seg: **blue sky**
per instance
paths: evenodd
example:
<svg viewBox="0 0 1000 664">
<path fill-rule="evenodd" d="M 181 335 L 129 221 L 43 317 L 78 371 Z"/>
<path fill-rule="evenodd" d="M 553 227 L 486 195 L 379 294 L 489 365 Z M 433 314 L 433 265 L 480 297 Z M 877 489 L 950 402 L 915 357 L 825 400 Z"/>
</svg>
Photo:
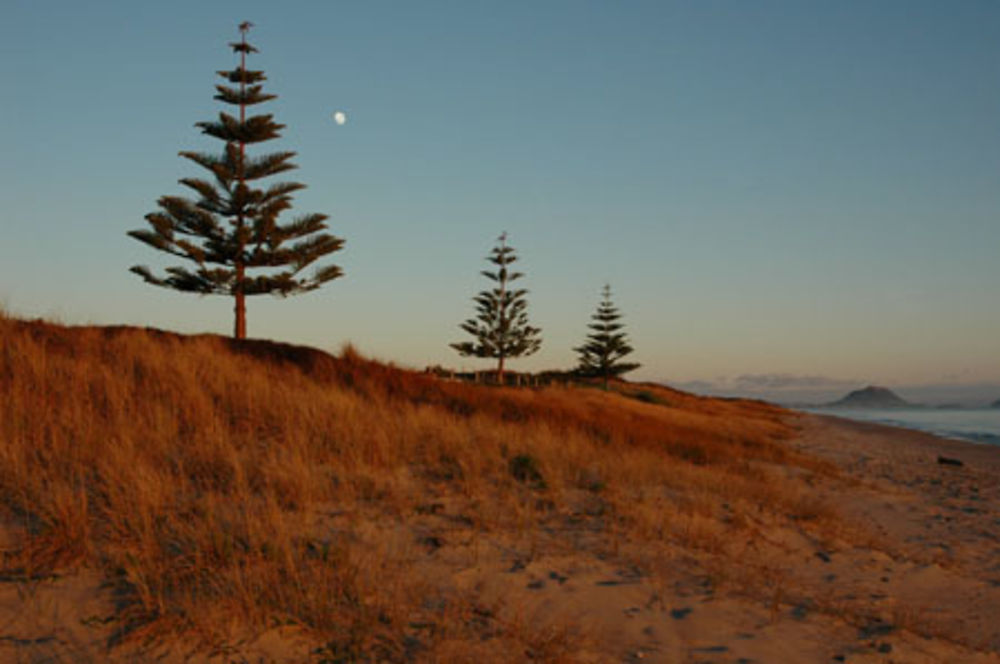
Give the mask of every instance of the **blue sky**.
<svg viewBox="0 0 1000 664">
<path fill-rule="evenodd" d="M 4 0 L 0 37 L 0 74 L 5 92 L 0 111 L 0 228 L 0 300 L 15 313 L 81 323 L 148 325 L 187 332 L 230 332 L 232 307 L 228 299 L 195 297 L 146 286 L 126 269 L 137 262 L 159 268 L 172 263 L 124 234 L 143 225 L 158 196 L 183 193 L 177 179 L 200 174 L 177 151 L 216 148 L 192 126 L 222 110 L 212 98 L 215 72 L 235 64 L 226 46 L 242 19 L 256 23 L 250 39 L 262 52 L 249 63 L 266 71 L 277 100 L 259 108 L 288 127 L 268 148 L 298 151 L 296 211 L 331 214 L 331 230 L 348 242 L 335 258 L 347 275 L 314 293 L 290 299 L 252 298 L 248 310 L 249 334 L 333 349 L 350 340 L 367 353 L 405 365 L 489 366 L 457 355 L 446 344 L 464 338 L 457 325 L 472 313 L 471 297 L 486 284 L 478 274 L 497 235 L 506 230 L 522 258 L 532 320 L 544 330 L 540 353 L 511 366 L 524 369 L 570 366 L 604 282 L 611 282 L 643 367 L 633 378 L 734 387 L 746 376 L 813 377 L 841 384 L 1000 384 L 1000 2 L 924 2 L 418 2 L 237 3 L 35 2 Z M 349 115 L 344 127 L 330 120 L 338 108 Z"/>
</svg>

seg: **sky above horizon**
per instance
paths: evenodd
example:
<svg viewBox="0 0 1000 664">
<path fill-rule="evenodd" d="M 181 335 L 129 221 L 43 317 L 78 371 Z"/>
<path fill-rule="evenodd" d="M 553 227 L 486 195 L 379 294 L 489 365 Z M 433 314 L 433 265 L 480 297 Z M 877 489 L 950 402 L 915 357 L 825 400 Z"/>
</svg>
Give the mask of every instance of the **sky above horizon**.
<svg viewBox="0 0 1000 664">
<path fill-rule="evenodd" d="M 457 325 L 473 314 L 472 296 L 484 287 L 485 257 L 503 230 L 520 255 L 532 322 L 542 328 L 542 351 L 509 366 L 523 370 L 571 367 L 605 282 L 610 283 L 643 368 L 629 376 L 711 391 L 765 395 L 798 387 L 843 391 L 866 384 L 959 386 L 984 385 L 1000 397 L 1000 98 L 1000 3 L 992 1 L 762 2 L 425 2 L 233 3 L 35 2 L 3 0 L 0 69 L 6 95 L 0 109 L 0 195 L 4 203 L 0 249 L 0 303 L 16 315 L 50 317 L 69 323 L 146 325 L 185 332 L 231 332 L 232 302 L 149 287 L 126 270 L 137 263 L 159 270 L 176 262 L 127 237 L 162 196 L 186 193 L 176 180 L 202 174 L 177 151 L 217 148 L 193 126 L 224 109 L 212 99 L 217 70 L 232 68 L 238 22 L 254 21 L 249 40 L 261 50 L 248 64 L 267 73 L 266 91 L 280 96 L 260 109 L 288 127 L 264 148 L 298 152 L 290 178 L 309 185 L 295 196 L 293 213 L 324 212 L 347 247 L 331 257 L 347 274 L 315 292 L 286 300 L 258 296 L 248 301 L 248 334 L 335 350 L 350 340 L 364 353 L 411 367 L 487 368 L 491 362 L 459 357 L 447 344 L 465 339 Z M 331 118 L 338 109 L 348 116 L 342 127 Z"/>
</svg>

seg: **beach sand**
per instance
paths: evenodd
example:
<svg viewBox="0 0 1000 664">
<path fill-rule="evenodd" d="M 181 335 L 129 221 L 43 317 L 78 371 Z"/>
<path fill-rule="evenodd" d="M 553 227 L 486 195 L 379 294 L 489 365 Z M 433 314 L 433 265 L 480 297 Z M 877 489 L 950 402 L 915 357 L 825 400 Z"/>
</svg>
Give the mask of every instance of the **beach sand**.
<svg viewBox="0 0 1000 664">
<path fill-rule="evenodd" d="M 454 648 L 439 640 L 434 661 L 697 662 L 1000 662 L 1000 448 L 939 439 L 922 433 L 816 415 L 793 414 L 799 436 L 788 444 L 837 465 L 839 472 L 812 478 L 807 500 L 824 499 L 837 513 L 839 526 L 826 532 L 751 517 L 730 535 L 703 550 L 679 547 L 660 552 L 653 562 L 640 544 L 623 539 L 609 555 L 606 531 L 570 527 L 520 533 L 480 532 L 454 515 L 451 505 L 441 503 L 415 517 L 399 532 L 378 534 L 382 541 L 421 542 L 411 570 L 430 586 L 475 599 L 476 610 L 455 616 Z M 112 628 L 103 617 L 113 613 L 113 598 L 92 571 L 79 571 L 29 583 L 14 578 L 0 579 L 0 662 L 142 661 L 156 653 L 168 661 L 255 662 L 322 661 L 307 637 L 286 626 L 236 642 L 224 653 L 189 653 L 181 642 L 143 651 L 136 645 L 106 650 Z M 506 652 L 486 636 L 499 630 L 522 630 L 533 647 L 527 652 Z M 379 522 L 365 524 L 364 515 L 327 514 L 329 528 L 351 527 L 379 531 Z M 942 455 L 963 465 L 940 464 Z M 802 472 L 776 467 L 778 473 Z"/>
<path fill-rule="evenodd" d="M 807 532 L 761 521 L 749 536 L 735 533 L 727 548 L 747 566 L 728 570 L 684 551 L 665 561 L 654 576 L 622 564 L 623 559 L 643 557 L 623 542 L 620 559 L 602 561 L 570 552 L 537 555 L 522 566 L 501 555 L 460 572 L 465 584 L 517 608 L 524 621 L 548 628 L 550 635 L 576 643 L 565 650 L 568 661 L 685 662 L 1000 662 L 1000 452 L 997 448 L 941 439 L 923 433 L 802 413 L 795 421 L 800 433 L 793 446 L 837 464 L 841 476 L 816 482 L 812 489 L 837 508 L 845 524 L 842 531 L 818 539 Z M 938 456 L 962 461 L 962 466 L 939 464 Z"/>
</svg>

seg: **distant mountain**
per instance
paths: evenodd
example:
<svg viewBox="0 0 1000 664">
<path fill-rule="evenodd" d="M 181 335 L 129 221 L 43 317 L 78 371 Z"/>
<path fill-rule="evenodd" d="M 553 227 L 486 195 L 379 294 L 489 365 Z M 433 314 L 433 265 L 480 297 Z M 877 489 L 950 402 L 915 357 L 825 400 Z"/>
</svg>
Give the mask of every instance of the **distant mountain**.
<svg viewBox="0 0 1000 664">
<path fill-rule="evenodd" d="M 999 399 L 995 401 L 990 405 L 991 408 L 1000 409 L 1000 399 Z"/>
<path fill-rule="evenodd" d="M 906 401 L 887 388 L 874 386 L 870 386 L 851 392 L 841 399 L 828 405 L 829 407 L 844 408 L 870 408 L 874 409 L 891 408 L 903 408 L 914 407 L 914 405 Z"/>
</svg>

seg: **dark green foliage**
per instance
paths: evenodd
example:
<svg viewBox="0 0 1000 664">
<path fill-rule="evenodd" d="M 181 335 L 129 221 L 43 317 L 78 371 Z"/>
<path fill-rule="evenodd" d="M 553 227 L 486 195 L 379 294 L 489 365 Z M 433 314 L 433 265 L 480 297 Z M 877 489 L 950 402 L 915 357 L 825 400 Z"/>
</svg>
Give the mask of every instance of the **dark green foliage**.
<svg viewBox="0 0 1000 664">
<path fill-rule="evenodd" d="M 654 394 L 648 391 L 643 390 L 630 395 L 637 400 L 645 403 L 656 404 L 664 404 L 664 402 Z"/>
<path fill-rule="evenodd" d="M 602 378 L 606 387 L 610 378 L 620 376 L 642 365 L 620 361 L 634 350 L 629 344 L 626 333 L 621 331 L 624 326 L 617 322 L 622 316 L 611 301 L 611 290 L 609 285 L 605 285 L 596 313 L 592 316 L 593 322 L 587 325 L 591 331 L 583 345 L 574 349 L 579 355 L 580 362 L 577 372 L 581 376 Z"/>
<path fill-rule="evenodd" d="M 168 195 L 158 199 L 159 210 L 145 216 L 150 228 L 128 232 L 132 237 L 159 250 L 195 264 L 189 267 L 167 267 L 165 276 L 155 276 L 146 265 L 130 268 L 148 283 L 190 293 L 230 295 L 236 299 L 235 337 L 245 337 L 245 296 L 263 294 L 286 296 L 310 291 L 343 274 L 336 265 L 316 266 L 308 276 L 301 273 L 324 256 L 341 249 L 344 241 L 325 232 L 327 215 L 307 214 L 281 224 L 278 217 L 292 206 L 292 193 L 306 186 L 295 182 L 281 182 L 258 188 L 250 183 L 296 168 L 290 161 L 295 152 L 278 152 L 250 157 L 246 155 L 246 146 L 277 138 L 282 127 L 269 114 L 246 117 L 246 108 L 276 98 L 262 92 L 263 72 L 245 69 L 246 56 L 258 50 L 245 41 L 249 23 L 240 24 L 242 40 L 229 45 L 241 58 L 237 68 L 217 73 L 231 85 L 216 85 L 216 100 L 239 108 L 238 117 L 222 112 L 216 121 L 196 122 L 202 133 L 225 142 L 221 154 L 185 151 L 179 154 L 208 171 L 208 179 L 184 178 L 179 182 L 196 193 L 196 199 Z"/>
<path fill-rule="evenodd" d="M 498 359 L 498 379 L 502 381 L 505 359 L 530 355 L 538 350 L 541 344 L 540 329 L 529 325 L 527 314 L 526 289 L 512 289 L 510 284 L 523 276 L 520 272 L 509 271 L 508 267 L 517 260 L 515 250 L 506 244 L 506 232 L 498 238 L 499 243 L 486 259 L 498 267 L 496 271 L 484 271 L 480 273 L 495 284 L 493 288 L 482 291 L 473 299 L 476 304 L 477 316 L 460 324 L 461 329 L 475 337 L 475 341 L 449 344 L 462 355 Z"/>
<path fill-rule="evenodd" d="M 534 457 L 522 454 L 511 458 L 509 462 L 509 470 L 513 477 L 518 481 L 534 488 L 543 489 L 547 486 L 543 476 Z"/>
</svg>

